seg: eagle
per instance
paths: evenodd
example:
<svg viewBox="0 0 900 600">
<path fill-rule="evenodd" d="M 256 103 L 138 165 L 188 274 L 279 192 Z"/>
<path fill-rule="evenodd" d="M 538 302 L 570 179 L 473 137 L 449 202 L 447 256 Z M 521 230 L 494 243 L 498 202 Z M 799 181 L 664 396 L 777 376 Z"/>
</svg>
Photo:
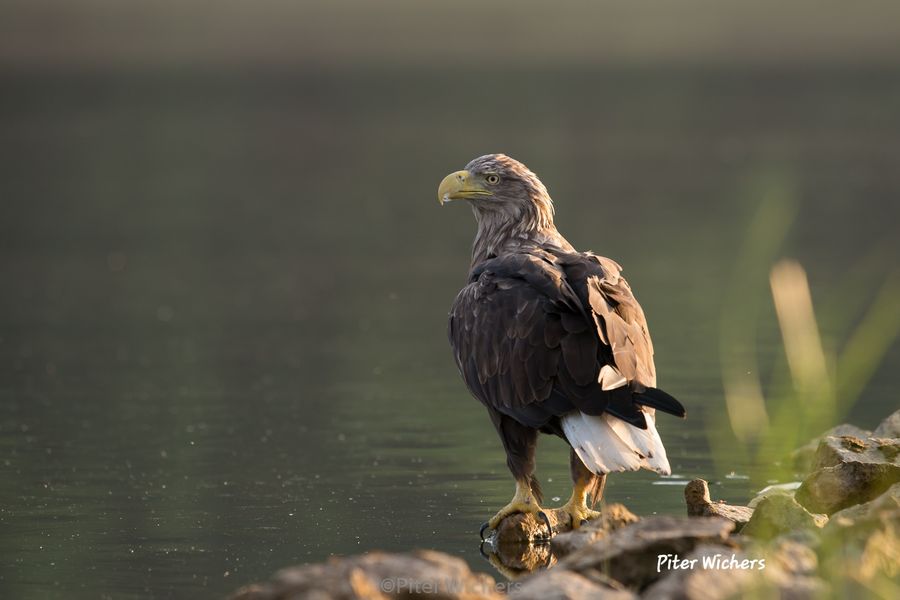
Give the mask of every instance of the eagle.
<svg viewBox="0 0 900 600">
<path fill-rule="evenodd" d="M 600 514 L 591 508 L 601 497 L 607 473 L 648 469 L 667 476 L 672 471 L 655 424 L 656 410 L 684 418 L 686 411 L 677 399 L 657 388 L 653 348 L 644 314 L 616 261 L 588 252 L 578 252 L 555 228 L 553 202 L 544 184 L 522 163 L 501 153 L 480 156 L 441 180 L 438 191 L 439 203 L 468 201 L 478 222 L 466 284 L 453 301 L 449 314 L 448 335 L 457 367 L 470 393 L 485 406 L 506 453 L 508 467 L 516 482 L 514 498 L 481 527 L 481 537 L 512 513 L 531 513 L 551 525 L 541 506 L 542 493 L 534 472 L 538 433 L 556 435 L 569 443 L 573 492 L 564 507 L 575 529 Z"/>
</svg>

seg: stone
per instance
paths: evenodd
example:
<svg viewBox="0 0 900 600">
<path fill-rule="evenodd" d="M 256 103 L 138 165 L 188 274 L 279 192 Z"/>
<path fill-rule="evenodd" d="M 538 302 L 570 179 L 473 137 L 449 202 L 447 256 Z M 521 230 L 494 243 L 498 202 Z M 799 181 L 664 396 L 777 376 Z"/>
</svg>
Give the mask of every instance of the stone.
<svg viewBox="0 0 900 600">
<path fill-rule="evenodd" d="M 900 513 L 900 482 L 893 485 L 881 495 L 869 502 L 844 509 L 831 516 L 828 530 L 851 527 L 858 524 L 880 518 L 881 514 L 885 513 L 889 514 Z"/>
<path fill-rule="evenodd" d="M 792 497 L 787 495 L 776 494 L 765 498 L 759 502 L 751 518 L 742 531 L 744 535 L 761 539 L 770 539 L 781 534 L 797 530 L 822 528 L 827 522 L 827 516 L 818 514 L 812 514 Z"/>
<path fill-rule="evenodd" d="M 824 598 L 832 597 L 830 585 L 817 576 L 791 574 L 774 565 L 766 569 L 765 577 L 766 585 L 751 591 L 754 593 L 746 595 L 753 597 L 767 597 L 778 598 L 782 600 L 817 600 Z M 767 594 L 761 594 L 764 590 Z"/>
<path fill-rule="evenodd" d="M 545 541 L 549 540 L 552 534 L 548 529 L 545 521 L 532 513 L 515 513 L 504 518 L 493 533 L 490 539 L 491 543 L 496 546 L 520 545 Z M 549 509 L 544 511 L 547 516 L 554 531 L 565 531 L 570 529 L 560 517 L 557 511 Z"/>
<path fill-rule="evenodd" d="M 844 435 L 840 436 L 827 436 L 821 439 L 816 452 L 813 463 L 813 471 L 846 463 L 858 462 L 878 464 L 885 463 L 900 465 L 900 441 L 886 438 L 860 438 L 856 436 Z"/>
<path fill-rule="evenodd" d="M 815 471 L 806 478 L 798 490 L 796 496 L 797 500 L 812 511 L 830 514 L 845 508 L 871 500 L 900 480 L 900 439 L 868 436 L 863 437 L 847 434 L 822 437 L 816 451 L 813 463 Z M 892 433 L 894 414 L 879 426 L 883 432 Z"/>
<path fill-rule="evenodd" d="M 590 599 L 607 600 L 630 600 L 636 598 L 635 594 L 624 588 L 617 582 L 601 575 L 589 578 L 571 571 L 560 569 L 555 569 L 539 573 L 521 582 L 516 582 L 508 596 L 509 600 L 586 600 Z"/>
<path fill-rule="evenodd" d="M 702 479 L 694 479 L 685 486 L 684 494 L 687 507 L 687 516 L 710 517 L 722 517 L 735 523 L 735 532 L 739 532 L 750 519 L 753 513 L 751 508 L 743 506 L 726 504 L 722 501 L 712 501 L 709 490 L 708 483 Z"/>
<path fill-rule="evenodd" d="M 638 522 L 619 529 L 604 537 L 600 543 L 586 545 L 560 560 L 556 568 L 569 570 L 585 575 L 596 572 L 603 572 L 631 589 L 644 589 L 662 576 L 657 569 L 658 557 L 662 555 L 687 555 L 699 544 L 710 543 L 727 546 L 731 544 L 729 537 L 735 526 L 733 522 L 719 517 L 685 517 L 657 516 L 644 518 Z"/>
<path fill-rule="evenodd" d="M 561 533 L 552 538 L 551 545 L 555 555 L 561 557 L 567 555 L 580 548 L 603 538 L 613 531 L 632 523 L 639 521 L 639 517 L 635 515 L 623 505 L 618 503 L 613 503 L 604 506 L 601 511 L 601 517 L 588 522 L 579 529 Z"/>
<path fill-rule="evenodd" d="M 853 436 L 864 439 L 872 435 L 871 431 L 865 430 L 850 424 L 841 424 L 830 429 L 808 443 L 792 452 L 790 458 L 794 469 L 799 473 L 807 473 L 811 471 L 817 449 L 822 438 L 832 436 L 837 437 L 845 435 Z"/>
<path fill-rule="evenodd" d="M 900 438 L 900 409 L 899 409 L 883 420 L 873 432 L 871 436 L 882 438 Z"/>
<path fill-rule="evenodd" d="M 823 533 L 821 554 L 825 557 L 827 570 L 848 575 L 861 580 L 870 580 L 880 576 L 891 578 L 900 577 L 900 483 L 896 483 L 875 499 L 867 503 L 851 507 L 835 513 Z"/>
<path fill-rule="evenodd" d="M 558 557 L 569 553 L 575 549 L 599 539 L 616 529 L 640 519 L 621 504 L 615 503 L 603 506 L 600 518 L 589 521 L 576 530 L 570 530 L 570 519 L 567 513 L 562 519 L 563 510 L 547 509 L 548 517 L 554 525 L 554 533 L 560 526 L 563 531 L 553 537 L 551 542 L 547 544 L 544 535 L 546 527 L 538 528 L 538 523 L 523 515 L 512 515 L 502 522 L 498 532 L 481 549 L 496 570 L 509 579 L 517 579 L 538 569 L 547 569 L 556 564 Z M 509 521 L 512 525 L 503 525 Z"/>
<path fill-rule="evenodd" d="M 517 513 L 504 518 L 489 540 L 493 545 L 499 547 L 543 542 L 549 540 L 550 536 L 546 523 L 535 515 Z M 570 515 L 561 509 L 544 509 L 552 528 L 553 537 L 570 532 L 574 533 L 591 528 L 602 530 L 609 530 L 621 524 L 633 522 L 639 518 L 622 505 L 617 503 L 608 505 L 601 511 L 602 516 L 587 523 L 577 530 L 573 530 Z"/>
<path fill-rule="evenodd" d="M 290 598 L 320 598 L 324 600 L 383 600 L 390 598 L 457 600 L 499 600 L 504 597 L 498 593 L 498 587 L 491 576 L 472 572 L 463 560 L 438 552 L 421 550 L 405 554 L 374 552 L 352 557 L 334 558 L 324 563 L 306 565 L 285 569 L 277 573 L 271 582 L 246 586 L 231 596 L 231 600 L 272 600 Z"/>
<path fill-rule="evenodd" d="M 777 567 L 783 571 L 794 575 L 815 576 L 818 569 L 818 558 L 815 550 L 805 543 L 797 540 L 792 534 L 781 536 L 773 540 L 768 548 L 767 557 L 769 567 Z"/>
<path fill-rule="evenodd" d="M 895 483 L 900 481 L 900 465 L 885 461 L 880 463 L 856 460 L 820 469 L 808 476 L 797 491 L 795 498 L 810 511 L 831 514 L 845 508 L 874 499 Z"/>
</svg>

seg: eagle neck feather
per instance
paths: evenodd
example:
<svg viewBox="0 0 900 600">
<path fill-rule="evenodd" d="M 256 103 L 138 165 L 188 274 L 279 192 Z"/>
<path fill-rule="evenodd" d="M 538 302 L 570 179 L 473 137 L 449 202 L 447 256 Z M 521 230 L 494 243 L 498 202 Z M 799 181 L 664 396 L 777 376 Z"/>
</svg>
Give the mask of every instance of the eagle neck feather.
<svg viewBox="0 0 900 600">
<path fill-rule="evenodd" d="M 484 261 L 511 251 L 548 244 L 569 250 L 573 247 L 561 236 L 554 225 L 552 205 L 548 197 L 544 202 L 533 201 L 518 209 L 519 214 L 512 214 L 505 210 L 479 210 L 473 207 L 478 227 L 473 245 L 472 268 Z"/>
</svg>

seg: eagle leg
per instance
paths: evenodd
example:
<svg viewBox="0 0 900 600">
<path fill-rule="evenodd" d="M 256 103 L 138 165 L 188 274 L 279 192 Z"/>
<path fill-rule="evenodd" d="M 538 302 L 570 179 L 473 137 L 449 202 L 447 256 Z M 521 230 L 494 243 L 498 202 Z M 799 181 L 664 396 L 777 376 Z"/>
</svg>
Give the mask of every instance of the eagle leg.
<svg viewBox="0 0 900 600">
<path fill-rule="evenodd" d="M 496 530 L 505 517 L 517 513 L 532 513 L 548 527 L 547 538 L 551 537 L 553 533 L 549 519 L 540 506 L 542 494 L 538 480 L 533 474 L 535 469 L 535 457 L 538 434 L 538 430 L 527 426 L 489 407 L 488 411 L 500 437 L 507 456 L 507 465 L 516 481 L 516 491 L 512 500 L 483 525 L 480 530 L 480 535 L 483 541 L 486 529 Z"/>
<path fill-rule="evenodd" d="M 587 501 L 589 494 L 591 498 L 591 504 L 595 506 L 601 497 L 605 483 L 606 474 L 597 475 L 593 473 L 586 467 L 573 449 L 570 456 L 570 468 L 573 481 L 573 491 L 569 501 L 558 510 L 569 515 L 571 519 L 571 525 L 573 529 L 578 529 L 589 520 L 600 517 L 601 513 L 587 506 Z"/>
</svg>

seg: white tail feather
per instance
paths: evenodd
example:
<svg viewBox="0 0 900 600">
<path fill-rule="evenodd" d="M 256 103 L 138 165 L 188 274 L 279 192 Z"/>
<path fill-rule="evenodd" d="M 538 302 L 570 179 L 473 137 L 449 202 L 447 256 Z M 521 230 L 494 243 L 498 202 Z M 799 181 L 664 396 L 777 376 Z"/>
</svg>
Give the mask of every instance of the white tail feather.
<svg viewBox="0 0 900 600">
<path fill-rule="evenodd" d="M 563 430 L 569 442 L 584 464 L 596 474 L 618 471 L 645 469 L 655 471 L 663 475 L 669 475 L 671 471 L 664 447 L 655 426 L 654 410 L 643 408 L 648 429 L 642 430 L 608 414 L 592 416 L 576 411 L 564 415 L 561 420 Z"/>
</svg>

